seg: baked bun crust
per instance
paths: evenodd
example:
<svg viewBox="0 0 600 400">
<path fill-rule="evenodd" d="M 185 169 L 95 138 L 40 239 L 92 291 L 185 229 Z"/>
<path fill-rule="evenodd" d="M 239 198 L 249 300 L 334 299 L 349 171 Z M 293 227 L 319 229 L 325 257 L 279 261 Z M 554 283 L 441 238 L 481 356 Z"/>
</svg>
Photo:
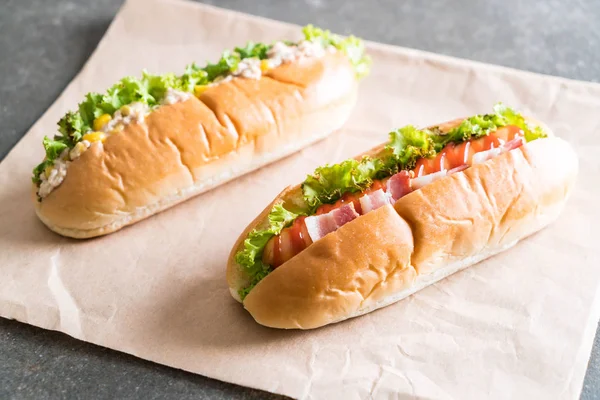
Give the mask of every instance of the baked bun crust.
<svg viewBox="0 0 600 400">
<path fill-rule="evenodd" d="M 413 246 L 413 240 L 410 228 L 389 205 L 373 211 L 343 226 L 335 232 L 315 242 L 305 250 L 272 272 L 254 287 L 244 300 L 244 306 L 261 325 L 282 328 L 314 328 L 354 316 L 359 310 L 370 307 L 376 299 L 383 298 L 412 285 L 416 277 L 416 270 L 409 264 Z"/>
<path fill-rule="evenodd" d="M 35 184 L 32 190 L 37 215 L 52 230 L 62 235 L 77 238 L 85 238 L 108 234 L 292 153 L 326 136 L 342 126 L 348 118 L 356 100 L 357 82 L 353 68 L 346 56 L 337 51 L 318 58 L 304 58 L 297 62 L 285 64 L 267 72 L 261 79 L 234 79 L 211 87 L 198 98 L 194 97 L 179 103 L 161 106 L 146 117 L 144 123 L 127 125 L 122 132 L 109 136 L 104 143 L 97 142 L 70 164 L 64 181 L 46 197 L 38 202 Z"/>
<path fill-rule="evenodd" d="M 551 223 L 559 216 L 574 185 L 578 171 L 578 159 L 568 142 L 558 138 L 551 137 L 535 141 L 432 183 L 401 198 L 393 206 L 386 206 L 359 217 L 319 240 L 269 274 L 255 286 L 242 303 L 258 323 L 271 327 L 310 329 L 358 316 L 398 301 L 429 285 L 506 249 Z M 232 294 L 238 300 L 237 290 L 246 282 L 244 273 L 233 258 L 244 242 L 239 240 L 229 259 L 227 275 Z M 299 186 L 285 190 L 276 201 L 294 201 L 301 193 Z M 253 227 L 263 224 L 271 206 L 242 234 L 242 240 Z"/>
</svg>

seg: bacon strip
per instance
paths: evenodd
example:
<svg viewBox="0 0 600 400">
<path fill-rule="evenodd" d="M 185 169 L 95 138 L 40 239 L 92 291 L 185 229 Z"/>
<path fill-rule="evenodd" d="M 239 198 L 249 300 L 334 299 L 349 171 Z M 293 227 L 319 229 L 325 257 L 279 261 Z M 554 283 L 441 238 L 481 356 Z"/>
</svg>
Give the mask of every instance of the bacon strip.
<svg viewBox="0 0 600 400">
<path fill-rule="evenodd" d="M 387 191 L 391 198 L 395 201 L 412 191 L 410 174 L 404 170 L 392 176 L 387 182 Z"/>
<path fill-rule="evenodd" d="M 472 158 L 472 164 L 478 164 L 483 163 L 501 154 L 502 153 L 502 149 L 503 148 L 499 147 L 498 148 L 494 148 L 486 151 L 479 152 L 474 154 Z"/>
<path fill-rule="evenodd" d="M 365 214 L 371 211 L 390 203 L 391 198 L 388 193 L 387 195 L 381 188 L 373 192 L 363 195 L 359 200 L 361 207 L 361 214 Z"/>
<path fill-rule="evenodd" d="M 359 215 L 356 211 L 353 203 L 347 203 L 341 207 L 333 210 L 325 214 L 309 216 L 305 220 L 306 227 L 309 235 L 313 242 L 336 230 L 340 227 L 358 217 Z"/>
<path fill-rule="evenodd" d="M 450 170 L 448 170 L 447 174 L 449 175 L 455 173 L 460 172 L 468 168 L 470 166 L 467 164 L 463 164 L 463 165 L 456 167 Z"/>
<path fill-rule="evenodd" d="M 515 138 L 501 145 L 500 147 L 491 149 L 486 151 L 479 152 L 473 155 L 472 164 L 477 164 L 485 162 L 503 153 L 516 149 L 524 144 L 524 138 L 521 136 L 516 136 Z"/>
<path fill-rule="evenodd" d="M 333 218 L 338 228 L 347 223 L 358 217 L 359 215 L 355 209 L 354 205 L 355 204 L 351 202 L 332 212 Z"/>
<path fill-rule="evenodd" d="M 525 141 L 523 136 L 516 136 L 515 138 L 503 144 L 502 147 L 503 152 L 506 152 L 517 148 L 525 144 Z"/>
<path fill-rule="evenodd" d="M 444 177 L 447 176 L 447 170 L 443 170 L 437 172 L 418 177 L 411 180 L 411 186 L 413 190 L 419 189 L 426 185 L 431 183 Z"/>
</svg>

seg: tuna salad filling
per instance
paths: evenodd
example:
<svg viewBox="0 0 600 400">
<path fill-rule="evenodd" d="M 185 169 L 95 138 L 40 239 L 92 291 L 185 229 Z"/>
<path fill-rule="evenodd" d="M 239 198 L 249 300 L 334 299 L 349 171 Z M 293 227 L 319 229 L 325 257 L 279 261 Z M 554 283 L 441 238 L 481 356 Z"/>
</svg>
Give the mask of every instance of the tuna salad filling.
<svg viewBox="0 0 600 400">
<path fill-rule="evenodd" d="M 200 67 L 195 63 L 187 66 L 184 73 L 178 76 L 172 73 L 153 75 L 144 71 L 141 78 L 126 77 L 110 88 L 103 94 L 89 92 L 77 110 L 68 112 L 58 123 L 58 133 L 52 138 L 44 137 L 45 158 L 33 171 L 32 181 L 38 186 L 37 194 L 40 201 L 62 183 L 66 176 L 69 164 L 79 157 L 92 146 L 100 146 L 109 136 L 120 133 L 128 124 L 143 123 L 147 115 L 160 106 L 173 104 L 187 100 L 194 96 L 199 96 L 209 87 L 220 84 L 235 78 L 258 79 L 267 71 L 280 65 L 308 57 L 321 57 L 330 52 L 342 51 L 349 59 L 355 70 L 357 78 L 361 78 L 367 74 L 370 66 L 370 58 L 365 54 L 363 42 L 353 36 L 345 38 L 309 25 L 303 29 L 304 39 L 298 42 L 284 42 L 280 41 L 270 44 L 248 42 L 245 47 L 238 47 L 231 51 L 225 51 L 217 63 Z"/>
</svg>

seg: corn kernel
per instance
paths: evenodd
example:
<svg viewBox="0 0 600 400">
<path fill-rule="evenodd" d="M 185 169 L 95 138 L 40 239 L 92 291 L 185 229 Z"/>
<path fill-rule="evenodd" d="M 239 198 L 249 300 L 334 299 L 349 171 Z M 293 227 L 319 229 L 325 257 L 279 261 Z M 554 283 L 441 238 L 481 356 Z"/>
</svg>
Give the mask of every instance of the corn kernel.
<svg viewBox="0 0 600 400">
<path fill-rule="evenodd" d="M 118 133 L 124 130 L 124 125 L 120 123 L 119 123 L 109 132 L 112 134 Z"/>
<path fill-rule="evenodd" d="M 53 169 L 53 165 L 50 165 L 46 167 L 44 171 L 46 178 L 48 178 L 50 176 L 51 172 Z"/>
<path fill-rule="evenodd" d="M 122 115 L 125 116 L 129 116 L 131 113 L 131 107 L 127 105 L 125 105 L 120 108 L 120 110 Z"/>
<path fill-rule="evenodd" d="M 203 93 L 208 89 L 208 86 L 206 85 L 196 85 L 194 88 L 194 92 L 195 96 L 199 96 Z"/>
<path fill-rule="evenodd" d="M 99 131 L 111 120 L 111 116 L 108 114 L 103 114 L 95 119 L 93 123 L 93 128 L 95 131 Z"/>
<path fill-rule="evenodd" d="M 270 65 L 269 60 L 265 60 L 267 59 L 263 60 L 262 60 L 260 64 L 260 68 L 262 72 L 265 72 L 270 69 Z"/>
<path fill-rule="evenodd" d="M 82 141 L 76 144 L 71 150 L 69 154 L 69 156 L 72 161 L 79 157 L 81 154 L 87 150 L 87 148 L 83 141 Z"/>
<path fill-rule="evenodd" d="M 104 141 L 106 137 L 106 135 L 102 132 L 94 131 L 96 132 L 91 132 L 84 135 L 82 139 L 91 142 Z"/>
</svg>

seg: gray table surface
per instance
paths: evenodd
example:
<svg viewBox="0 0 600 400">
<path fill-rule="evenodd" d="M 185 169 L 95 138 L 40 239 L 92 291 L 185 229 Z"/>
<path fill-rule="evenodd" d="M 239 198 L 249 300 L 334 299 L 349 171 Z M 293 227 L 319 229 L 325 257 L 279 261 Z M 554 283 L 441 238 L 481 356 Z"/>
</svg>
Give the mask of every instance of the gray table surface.
<svg viewBox="0 0 600 400">
<path fill-rule="evenodd" d="M 299 24 L 315 23 L 341 33 L 351 33 L 367 39 L 574 79 L 596 81 L 600 80 L 600 1 L 520 0 L 491 1 L 465 0 L 385 0 L 377 1 L 355 0 L 232 0 L 214 1 L 206 0 L 205 3 Z M 89 398 L 197 399 L 210 398 L 275 399 L 281 397 L 221 382 L 144 361 L 131 356 L 75 340 L 61 333 L 48 331 L 0 318 L 0 399 Z M 123 0 L 0 0 L 0 159 L 2 159 L 77 73 L 98 43 Z M 582 400 L 600 399 L 600 341 L 597 336 L 583 389 Z"/>
</svg>

